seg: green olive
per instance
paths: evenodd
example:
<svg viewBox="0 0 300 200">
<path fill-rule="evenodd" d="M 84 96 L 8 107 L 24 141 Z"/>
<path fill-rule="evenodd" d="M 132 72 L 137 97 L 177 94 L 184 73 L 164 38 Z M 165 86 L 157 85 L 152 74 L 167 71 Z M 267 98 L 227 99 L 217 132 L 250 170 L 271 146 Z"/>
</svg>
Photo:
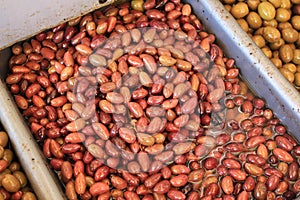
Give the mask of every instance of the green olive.
<svg viewBox="0 0 300 200">
<path fill-rule="evenodd" d="M 290 46 L 292 50 L 295 50 L 296 48 L 295 44 L 291 43 L 287 44 Z"/>
<path fill-rule="evenodd" d="M 4 155 L 4 151 L 5 151 L 4 147 L 0 146 L 0 159 L 2 159 Z"/>
<path fill-rule="evenodd" d="M 291 0 L 291 3 L 296 4 L 300 4 L 300 0 Z"/>
<path fill-rule="evenodd" d="M 272 54 L 273 58 L 279 58 L 279 51 L 277 50 L 273 51 Z"/>
<path fill-rule="evenodd" d="M 300 87 L 300 72 L 296 72 L 298 73 L 295 73 L 294 77 L 295 76 L 294 84 L 299 87 Z"/>
<path fill-rule="evenodd" d="M 288 62 L 292 61 L 293 57 L 293 51 L 291 47 L 289 46 L 291 45 L 286 44 L 282 46 L 281 46 L 279 50 L 279 55 L 281 59 L 284 63 L 290 63 Z"/>
<path fill-rule="evenodd" d="M 144 6 L 143 8 L 144 3 L 143 0 L 134 0 L 132 1 L 131 2 L 131 6 L 133 10 L 135 10 L 143 12 L 144 10 Z"/>
<path fill-rule="evenodd" d="M 293 28 L 299 31 L 300 29 L 300 16 L 298 15 L 296 15 L 292 17 L 291 20 L 291 21 Z"/>
<path fill-rule="evenodd" d="M 37 199 L 35 195 L 31 192 L 25 192 L 22 197 L 22 200 L 36 200 Z"/>
<path fill-rule="evenodd" d="M 264 1 L 266 2 L 261 2 L 258 6 L 258 12 L 261 18 L 265 20 L 270 20 L 274 19 L 276 14 L 275 8 L 271 3 Z"/>
<path fill-rule="evenodd" d="M 10 165 L 12 161 L 14 156 L 13 152 L 9 149 L 5 149 L 4 152 L 3 159 L 7 161 L 8 163 L 8 165 Z"/>
<path fill-rule="evenodd" d="M 285 41 L 285 42 L 289 43 L 293 43 L 297 41 L 299 36 L 298 30 L 297 32 L 295 29 L 291 28 L 286 28 L 288 29 L 284 29 L 280 32 L 282 33 L 282 37 Z"/>
<path fill-rule="evenodd" d="M 291 17 L 291 12 L 284 8 L 278 8 L 276 12 L 276 20 L 279 22 L 287 22 Z"/>
<path fill-rule="evenodd" d="M 6 169 L 0 173 L 0 186 L 2 186 L 2 180 L 6 174 L 11 174 L 11 171 L 8 169 Z"/>
<path fill-rule="evenodd" d="M 0 131 L 0 144 L 3 148 L 4 147 L 7 145 L 9 139 L 7 133 L 3 131 Z"/>
<path fill-rule="evenodd" d="M 269 44 L 270 48 L 270 49 L 274 51 L 274 50 L 278 50 L 281 46 L 285 44 L 284 40 L 281 38 L 276 42 L 272 43 Z"/>
<path fill-rule="evenodd" d="M 300 36 L 297 41 L 294 43 L 299 46 L 300 46 Z"/>
<path fill-rule="evenodd" d="M 6 174 L 2 180 L 2 186 L 9 192 L 16 192 L 20 190 L 21 186 L 21 185 L 18 179 L 14 176 L 10 174 Z"/>
<path fill-rule="evenodd" d="M 255 32 L 254 35 L 263 35 L 263 33 L 264 27 L 262 27 L 258 28 Z"/>
<path fill-rule="evenodd" d="M 272 43 L 276 42 L 280 40 L 281 35 L 279 30 L 271 26 L 266 26 L 268 27 L 264 27 L 263 32 L 263 36 L 265 39 L 267 41 L 271 43 Z"/>
<path fill-rule="evenodd" d="M 289 9 L 293 6 L 292 5 L 290 0 L 281 0 L 281 4 L 280 7 L 283 8 Z"/>
<path fill-rule="evenodd" d="M 260 35 L 254 35 L 253 37 L 252 35 L 252 39 L 256 45 L 260 48 L 264 47 L 266 44 L 265 39 Z"/>
<path fill-rule="evenodd" d="M 283 29 L 289 28 L 293 28 L 291 23 L 287 22 L 282 22 L 278 24 L 278 28 L 281 32 Z"/>
<path fill-rule="evenodd" d="M 20 170 L 21 166 L 20 165 L 18 162 L 13 161 L 10 165 L 9 168 L 12 172 Z"/>
<path fill-rule="evenodd" d="M 225 7 L 224 8 L 229 12 L 231 11 L 232 6 L 227 4 L 223 6 Z"/>
<path fill-rule="evenodd" d="M 296 73 L 297 69 L 296 65 L 295 65 L 292 63 L 287 63 L 282 66 L 282 67 L 288 69 L 290 72 L 295 73 Z"/>
<path fill-rule="evenodd" d="M 273 64 L 278 68 L 281 68 L 282 66 L 282 61 L 278 58 L 272 58 L 270 59 Z"/>
<path fill-rule="evenodd" d="M 22 188 L 26 186 L 27 184 L 27 180 L 26 176 L 23 172 L 19 171 L 15 171 L 13 172 L 13 176 L 15 176 L 18 180 L 19 181 Z"/>
<path fill-rule="evenodd" d="M 232 13 L 233 17 L 237 19 L 245 17 L 249 12 L 249 10 L 247 4 L 243 2 L 239 2 L 233 6 L 231 10 L 231 15 Z"/>
<path fill-rule="evenodd" d="M 237 1 L 235 0 L 223 0 L 222 2 L 225 4 L 233 4 Z"/>
<path fill-rule="evenodd" d="M 300 49 L 295 49 L 293 53 L 293 58 L 292 62 L 295 64 L 300 65 Z"/>
<path fill-rule="evenodd" d="M 266 47 L 261 48 L 262 52 L 266 55 L 266 57 L 270 58 L 268 59 L 272 58 L 272 52 L 269 47 L 265 46 Z"/>
<path fill-rule="evenodd" d="M 249 27 L 247 22 L 245 21 L 247 20 L 241 19 L 237 19 L 238 24 L 239 24 L 244 31 L 247 32 L 249 31 Z"/>
<path fill-rule="evenodd" d="M 252 29 L 257 29 L 262 26 L 262 20 L 260 16 L 255 12 L 251 11 L 247 16 L 247 18 L 246 19 L 249 25 L 249 27 L 254 28 Z"/>
<path fill-rule="evenodd" d="M 281 0 L 267 0 L 271 3 L 272 3 L 275 8 L 276 8 L 280 7 L 281 3 Z"/>
<path fill-rule="evenodd" d="M 247 2 L 249 9 L 254 11 L 257 10 L 259 3 L 260 5 L 260 0 L 247 0 Z"/>
<path fill-rule="evenodd" d="M 279 70 L 284 77 L 291 83 L 293 83 L 295 78 L 294 73 L 290 72 L 288 69 L 284 68 L 280 68 Z"/>
<path fill-rule="evenodd" d="M 269 26 L 271 26 L 277 28 L 278 24 L 279 23 L 275 20 L 277 19 L 273 19 L 271 20 L 263 20 L 263 25 L 264 27 Z"/>
</svg>

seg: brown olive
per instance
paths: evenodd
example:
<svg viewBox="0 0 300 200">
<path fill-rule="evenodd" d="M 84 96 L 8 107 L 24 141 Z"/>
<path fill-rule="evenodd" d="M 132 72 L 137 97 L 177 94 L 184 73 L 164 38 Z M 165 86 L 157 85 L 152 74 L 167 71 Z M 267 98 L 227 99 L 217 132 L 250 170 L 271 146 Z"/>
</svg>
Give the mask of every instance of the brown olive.
<svg viewBox="0 0 300 200">
<path fill-rule="evenodd" d="M 284 63 L 290 63 L 288 62 L 292 61 L 293 57 L 293 51 L 291 47 L 289 46 L 291 45 L 286 44 L 282 46 L 281 46 L 279 50 L 279 54 L 281 59 Z"/>
<path fill-rule="evenodd" d="M 22 196 L 22 200 L 36 200 L 37 199 L 35 195 L 31 192 L 25 192 Z"/>
<path fill-rule="evenodd" d="M 266 47 L 261 48 L 262 51 L 269 59 L 272 58 L 272 52 L 268 46 L 264 46 Z"/>
<path fill-rule="evenodd" d="M 261 18 L 265 20 L 271 20 L 275 18 L 276 10 L 275 12 L 275 8 L 271 3 L 264 1 L 266 2 L 261 2 L 258 6 L 258 12 Z"/>
<path fill-rule="evenodd" d="M 280 32 L 282 33 L 282 37 L 285 41 L 285 42 L 289 43 L 293 43 L 297 41 L 299 36 L 298 30 L 297 32 L 295 29 L 291 28 L 286 28 L 288 29 L 284 29 Z"/>
<path fill-rule="evenodd" d="M 293 54 L 293 58 L 292 62 L 295 64 L 299 65 L 300 63 L 300 49 L 295 49 Z"/>
<path fill-rule="evenodd" d="M 285 68 L 280 68 L 279 70 L 284 77 L 291 83 L 293 83 L 295 78 L 294 75 L 294 73 L 293 73 L 287 69 Z"/>
<path fill-rule="evenodd" d="M 264 27 L 269 26 L 271 26 L 277 28 L 278 24 L 279 23 L 275 20 L 277 19 L 273 19 L 271 20 L 263 20 L 263 25 Z"/>
<path fill-rule="evenodd" d="M 291 17 L 291 12 L 288 10 L 284 8 L 278 8 L 276 11 L 276 20 L 279 22 L 287 22 Z"/>
<path fill-rule="evenodd" d="M 2 186 L 9 192 L 16 192 L 20 190 L 21 186 L 19 180 L 14 176 L 10 174 L 6 174 L 2 180 Z"/>
<path fill-rule="evenodd" d="M 12 52 L 14 55 L 18 55 L 22 53 L 23 49 L 21 45 L 19 44 L 14 44 L 12 47 Z"/>
<path fill-rule="evenodd" d="M 281 3 L 281 0 L 267 0 L 271 3 L 272 3 L 275 8 L 276 8 L 280 7 Z"/>
<path fill-rule="evenodd" d="M 247 4 L 243 2 L 239 2 L 233 6 L 231 10 L 231 14 L 237 19 L 245 17 L 249 12 L 249 10 Z"/>
<path fill-rule="evenodd" d="M 244 31 L 247 32 L 249 31 L 249 27 L 247 22 L 245 21 L 247 20 L 241 19 L 237 19 L 238 24 L 239 24 Z"/>
<path fill-rule="evenodd" d="M 250 28 L 256 29 L 262 26 L 262 20 L 260 16 L 255 12 L 251 11 L 247 16 L 247 18 L 246 19 L 249 25 L 249 27 L 252 27 Z"/>
<path fill-rule="evenodd" d="M 268 27 L 264 27 L 263 32 L 263 36 L 265 39 L 267 41 L 271 43 L 272 43 L 276 42 L 280 40 L 281 35 L 279 30 L 271 26 L 266 26 Z"/>
<path fill-rule="evenodd" d="M 291 18 L 291 21 L 293 28 L 299 31 L 300 29 L 300 16 L 298 15 L 294 16 Z"/>
<path fill-rule="evenodd" d="M 247 0 L 247 2 L 249 9 L 255 11 L 253 10 L 257 10 L 259 3 L 260 5 L 260 0 Z"/>
<path fill-rule="evenodd" d="M 270 59 L 274 65 L 278 68 L 281 68 L 282 66 L 282 61 L 278 58 L 272 58 Z"/>
<path fill-rule="evenodd" d="M 285 44 L 285 42 L 281 37 L 277 42 L 271 43 L 269 45 L 271 50 L 278 50 L 281 46 Z"/>
<path fill-rule="evenodd" d="M 294 76 L 295 76 L 294 84 L 299 87 L 300 87 L 300 72 L 296 72 Z"/>
<path fill-rule="evenodd" d="M 265 39 L 260 35 L 254 35 L 253 37 L 252 35 L 252 39 L 256 45 L 260 48 L 264 47 L 266 44 Z"/>
<path fill-rule="evenodd" d="M 9 139 L 7 133 L 2 131 L 0 131 L 0 144 L 3 148 L 4 147 L 7 145 Z"/>
</svg>

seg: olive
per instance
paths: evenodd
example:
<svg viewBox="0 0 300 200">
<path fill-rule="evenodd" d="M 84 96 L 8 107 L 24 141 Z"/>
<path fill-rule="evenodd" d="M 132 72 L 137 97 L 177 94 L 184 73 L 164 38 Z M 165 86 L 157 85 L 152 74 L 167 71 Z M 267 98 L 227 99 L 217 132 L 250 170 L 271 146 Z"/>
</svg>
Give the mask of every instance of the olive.
<svg viewBox="0 0 300 200">
<path fill-rule="evenodd" d="M 290 20 L 291 16 L 291 12 L 287 9 L 283 8 L 278 8 L 276 11 L 276 20 L 279 22 L 288 22 L 286 21 Z"/>
<path fill-rule="evenodd" d="M 271 20 L 275 18 L 276 12 L 275 7 L 269 2 L 268 2 L 264 1 L 266 2 L 261 2 L 258 6 L 258 12 L 261 18 L 265 20 Z"/>
<path fill-rule="evenodd" d="M 300 29 L 300 17 L 298 14 L 297 16 L 293 16 L 291 19 L 291 21 L 293 28 L 299 31 Z"/>
<path fill-rule="evenodd" d="M 293 57 L 293 51 L 290 45 L 286 44 L 282 46 L 281 46 L 279 50 L 279 54 L 281 59 L 284 63 L 290 63 L 288 62 L 292 61 Z"/>
<path fill-rule="evenodd" d="M 291 83 L 293 83 L 295 78 L 294 75 L 294 73 L 293 73 L 287 69 L 285 68 L 280 68 L 279 70 L 284 77 Z"/>
<path fill-rule="evenodd" d="M 291 28 L 285 28 L 287 29 L 284 29 L 280 32 L 282 33 L 282 37 L 285 41 L 285 42 L 289 43 L 293 43 L 297 41 L 299 36 L 298 30 L 297 32 L 295 29 Z"/>
<path fill-rule="evenodd" d="M 20 190 L 21 186 L 21 185 L 18 179 L 14 176 L 10 174 L 6 174 L 2 180 L 2 186 L 9 192 L 16 192 Z"/>
<path fill-rule="evenodd" d="M 252 27 L 250 28 L 256 29 L 262 26 L 262 20 L 260 16 L 255 12 L 251 11 L 247 16 L 247 18 L 246 19 L 249 25 L 249 27 Z"/>
<path fill-rule="evenodd" d="M 254 35 L 253 37 L 252 35 L 252 39 L 256 45 L 260 48 L 264 47 L 266 44 L 265 39 L 260 35 Z"/>
<path fill-rule="evenodd" d="M 249 12 L 249 10 L 247 4 L 243 2 L 239 2 L 233 6 L 231 10 L 231 14 L 237 19 L 245 17 Z"/>
<path fill-rule="evenodd" d="M 280 40 L 281 35 L 279 30 L 271 26 L 266 26 L 268 27 L 264 27 L 263 32 L 263 36 L 265 39 L 267 41 L 271 43 L 272 43 L 276 42 Z"/>
</svg>

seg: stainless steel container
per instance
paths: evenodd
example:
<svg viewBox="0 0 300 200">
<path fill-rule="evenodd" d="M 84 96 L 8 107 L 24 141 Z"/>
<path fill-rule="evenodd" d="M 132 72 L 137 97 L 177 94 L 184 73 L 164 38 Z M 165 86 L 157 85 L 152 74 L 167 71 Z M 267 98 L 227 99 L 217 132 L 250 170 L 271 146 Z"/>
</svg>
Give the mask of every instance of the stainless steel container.
<svg viewBox="0 0 300 200">
<path fill-rule="evenodd" d="M 6 87 L 4 79 L 8 70 L 7 63 L 9 55 L 9 49 L 4 49 L 16 42 L 29 37 L 47 28 L 53 27 L 63 21 L 93 10 L 102 6 L 96 1 L 91 0 L 83 2 L 78 0 L 68 1 L 42 1 L 46 6 L 41 7 L 34 5 L 29 15 L 25 7 L 14 7 L 20 3 L 16 0 L 4 2 L 2 1 L 2 5 L 7 5 L 10 11 L 6 10 L 0 14 L 0 31 L 8 33 L 0 38 L 0 48 L 5 50 L 0 51 L 0 66 L 1 70 L 0 74 L 1 78 L 0 83 L 0 118 L 4 126 L 8 132 L 12 141 L 14 147 L 21 160 L 20 160 L 39 199 L 64 199 L 60 184 L 49 168 L 43 155 L 39 149 L 15 104 L 13 99 Z M 235 59 L 237 65 L 241 71 L 242 77 L 257 94 L 266 100 L 269 107 L 274 111 L 277 116 L 293 135 L 300 141 L 300 96 L 297 90 L 284 78 L 273 64 L 264 55 L 261 51 L 244 32 L 239 26 L 231 15 L 226 11 L 221 3 L 217 0 L 185 0 L 193 6 L 195 12 L 209 31 L 216 35 L 218 44 L 223 48 L 227 56 Z M 11 9 L 16 9 L 17 16 L 21 15 L 20 19 L 26 19 L 26 24 L 22 20 L 17 22 L 12 19 L 10 14 Z M 26 0 L 27 5 L 39 4 L 39 0 Z M 105 4 L 112 3 L 110 1 Z"/>
<path fill-rule="evenodd" d="M 10 54 L 10 49 L 6 48 L 15 43 L 28 38 L 44 30 L 55 26 L 63 22 L 87 13 L 115 2 L 115 0 L 108 0 L 105 4 L 100 4 L 98 0 L 88 0 L 84 1 L 78 0 L 68 0 L 64 1 L 54 0 L 48 0 L 44 1 L 38 0 L 26 0 L 22 1 L 14 0 L 1 0 L 0 25 L 0 30 L 1 34 L 0 41 L 0 80 L 0 119 L 4 127 L 8 133 L 16 153 L 20 159 L 20 162 L 38 198 L 42 200 L 61 200 L 66 198 L 62 190 L 62 186 L 50 168 L 43 154 L 39 148 L 21 114 L 16 106 L 12 97 L 7 89 L 4 79 L 9 69 L 7 64 Z"/>
</svg>

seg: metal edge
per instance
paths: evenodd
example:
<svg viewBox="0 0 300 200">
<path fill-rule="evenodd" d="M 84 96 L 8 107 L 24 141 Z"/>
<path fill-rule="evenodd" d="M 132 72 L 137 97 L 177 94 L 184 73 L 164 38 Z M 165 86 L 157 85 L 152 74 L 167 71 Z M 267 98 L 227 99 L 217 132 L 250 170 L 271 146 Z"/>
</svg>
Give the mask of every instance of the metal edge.
<svg viewBox="0 0 300 200">
<path fill-rule="evenodd" d="M 44 7 L 49 6 L 48 11 L 52 13 L 55 9 L 56 13 L 52 17 L 47 14 L 44 17 L 41 13 L 42 10 L 31 11 L 33 13 L 21 22 L 11 19 L 11 13 L 18 13 L 20 16 L 19 10 L 32 10 L 31 5 L 31 0 L 29 0 L 28 4 L 25 8 L 21 8 L 16 5 L 15 4 L 17 11 L 13 10 L 14 9 L 4 10 L 9 13 L 2 16 L 0 11 L 1 20 L 0 21 L 0 31 L 2 34 L 0 40 L 0 50 L 4 49 L 11 46 L 16 43 L 27 39 L 45 30 L 47 30 L 82 15 L 84 15 L 92 11 L 109 5 L 114 3 L 119 0 L 108 0 L 104 3 L 99 4 L 99 0 L 79 1 L 77 2 L 74 0 L 69 3 L 69 5 L 75 7 L 68 11 L 65 11 L 64 5 L 69 2 L 60 1 L 56 2 L 50 1 L 43 2 Z M 11 25 L 8 27 L 3 26 L 5 20 L 13 20 L 14 26 Z M 4 7 L 6 4 L 6 2 L 2 2 L 5 0 L 0 0 L 0 2 Z M 81 8 L 78 10 L 73 10 L 76 8 Z M 59 5 L 52 6 L 56 4 Z M 37 17 L 41 17 L 40 19 Z"/>
<path fill-rule="evenodd" d="M 235 59 L 236 63 L 240 70 L 242 76 L 257 95 L 265 99 L 267 103 L 268 107 L 270 107 L 283 124 L 287 126 L 289 131 L 300 141 L 300 97 L 299 93 L 283 76 L 273 64 L 255 44 L 252 40 L 242 29 L 231 15 L 218 0 L 185 0 L 192 5 L 194 11 L 205 26 L 207 30 L 215 34 L 217 39 L 217 43 L 222 47 L 227 56 Z"/>
<path fill-rule="evenodd" d="M 45 157 L 42 153 L 31 133 L 28 127 L 15 104 L 14 101 L 6 87 L 5 83 L 0 79 L 0 104 L 1 106 L 0 119 L 5 129 L 9 135 L 10 140 L 15 151 L 25 172 L 34 191 L 38 197 L 38 199 L 54 199 L 59 200 L 66 199 L 61 186 L 53 172 L 49 167 L 47 161 L 46 163 Z"/>
<path fill-rule="evenodd" d="M 8 134 L 13 148 L 28 179 L 38 199 L 44 200 L 53 199 L 58 200 L 67 199 L 67 198 L 62 189 L 61 183 L 50 166 L 37 143 L 33 137 L 29 128 L 17 107 L 11 94 L 8 90 L 4 80 L 8 71 L 8 63 L 11 52 L 9 47 L 17 42 L 22 41 L 44 30 L 46 30 L 71 19 L 88 13 L 94 10 L 116 3 L 117 0 L 108 0 L 106 3 L 94 5 L 94 6 L 81 13 L 76 13 L 71 17 L 58 22 L 53 26 L 42 29 L 24 37 L 20 37 L 16 40 L 10 42 L 0 48 L 0 90 L 0 120 L 4 128 Z"/>
</svg>

